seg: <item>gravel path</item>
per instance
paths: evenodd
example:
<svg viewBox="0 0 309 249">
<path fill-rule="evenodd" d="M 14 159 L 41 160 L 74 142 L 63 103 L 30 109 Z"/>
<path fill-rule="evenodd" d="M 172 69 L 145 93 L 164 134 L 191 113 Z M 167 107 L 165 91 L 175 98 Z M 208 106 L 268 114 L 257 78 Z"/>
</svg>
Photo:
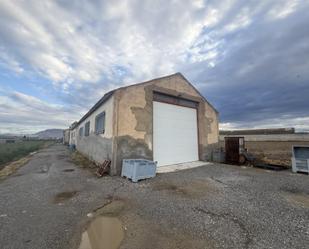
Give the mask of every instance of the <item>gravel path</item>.
<svg viewBox="0 0 309 249">
<path fill-rule="evenodd" d="M 121 208 L 109 209 L 109 215 L 116 216 L 121 220 L 125 231 L 125 238 L 121 244 L 121 249 L 172 248 L 307 248 L 309 243 L 309 179 L 307 175 L 293 174 L 289 172 L 276 172 L 226 165 L 213 164 L 193 169 L 172 173 L 160 174 L 155 178 L 134 184 L 119 177 L 106 177 L 98 179 L 88 171 L 79 168 L 70 161 L 68 149 L 61 145 L 55 145 L 34 155 L 31 161 L 10 177 L 0 183 L 0 244 L 2 249 L 25 248 L 78 248 L 81 232 L 90 220 L 86 214 L 108 203 L 122 202 Z M 104 213 L 104 207 L 99 211 Z"/>
</svg>

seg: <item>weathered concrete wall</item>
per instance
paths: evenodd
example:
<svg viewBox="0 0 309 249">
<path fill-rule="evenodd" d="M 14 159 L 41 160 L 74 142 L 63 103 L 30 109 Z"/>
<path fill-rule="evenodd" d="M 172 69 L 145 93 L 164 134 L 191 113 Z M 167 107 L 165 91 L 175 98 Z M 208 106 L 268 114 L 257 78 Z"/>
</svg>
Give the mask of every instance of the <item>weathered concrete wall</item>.
<svg viewBox="0 0 309 249">
<path fill-rule="evenodd" d="M 219 125 L 218 114 L 212 107 L 209 103 L 205 102 L 204 105 L 205 110 L 204 111 L 204 124 L 201 125 L 205 125 L 206 129 L 199 129 L 206 134 L 203 133 L 201 139 L 205 139 L 206 137 L 206 141 L 203 141 L 202 146 L 202 153 L 201 160 L 211 161 L 213 157 L 212 155 L 214 150 L 216 150 L 219 146 Z"/>
<path fill-rule="evenodd" d="M 63 132 L 63 144 L 65 144 L 65 145 L 69 144 L 70 138 L 70 130 L 69 129 L 65 129 Z"/>
<path fill-rule="evenodd" d="M 90 135 L 86 137 L 78 138 L 77 149 L 80 152 L 85 155 L 91 160 L 98 163 L 102 163 L 105 159 L 107 159 L 111 160 L 112 156 L 112 138 L 106 138 L 99 135 L 93 134 L 95 133 L 90 133 Z"/>
<path fill-rule="evenodd" d="M 113 169 L 111 173 L 114 175 L 118 175 L 121 173 L 122 165 L 122 160 L 125 159 L 145 159 L 152 160 L 152 152 L 148 147 L 144 140 L 145 139 L 135 139 L 130 136 L 121 136 L 116 138 L 115 137 L 115 142 L 117 145 L 117 150 L 115 154 L 114 168 Z"/>
<path fill-rule="evenodd" d="M 115 130 L 114 134 L 115 134 L 113 149 L 115 151 L 112 163 L 112 174 L 120 174 L 121 170 L 122 160 L 126 158 L 134 159 L 135 158 L 142 158 L 152 160 L 152 95 L 151 97 L 151 101 L 146 102 L 146 93 L 143 86 L 127 87 L 129 88 L 120 89 L 114 94 L 115 102 L 115 125 L 114 123 Z"/>
<path fill-rule="evenodd" d="M 295 134 L 295 128 L 271 128 L 267 129 L 257 129 L 239 130 L 220 130 L 219 134 L 222 135 L 271 135 L 278 134 L 276 135 L 289 134 Z"/>
<path fill-rule="evenodd" d="M 77 128 L 76 128 L 72 130 L 70 130 L 69 145 L 76 145 L 76 138 L 77 132 Z"/>
<path fill-rule="evenodd" d="M 248 150 L 248 152 L 254 156 L 258 162 L 267 163 L 285 166 L 291 167 L 292 147 L 294 145 L 302 145 L 309 146 L 309 140 L 305 141 L 286 141 L 280 140 L 275 141 L 265 140 L 266 141 L 260 140 L 255 140 L 257 141 L 252 140 L 248 141 L 245 137 L 245 146 Z M 224 141 L 220 141 L 220 145 L 224 150 L 225 145 Z M 269 135 L 272 136 L 274 135 Z"/>
<path fill-rule="evenodd" d="M 80 152 L 85 155 L 90 159 L 98 163 L 102 163 L 106 159 L 112 159 L 113 132 L 114 98 L 110 97 L 109 99 L 78 126 L 76 130 L 76 149 Z M 96 116 L 105 111 L 105 130 L 104 134 L 95 134 L 95 120 Z M 85 124 L 90 120 L 90 131 L 89 136 L 79 135 L 79 128 L 83 127 L 85 132 Z"/>
<path fill-rule="evenodd" d="M 289 141 L 305 141 L 309 142 L 309 134 L 296 133 L 294 134 L 279 134 L 259 135 L 220 135 L 220 141 L 224 141 L 224 138 L 227 137 L 231 137 L 235 136 L 235 137 L 239 136 L 241 137 L 245 137 L 245 141 Z"/>
<path fill-rule="evenodd" d="M 258 135 L 220 135 L 220 147 L 225 148 L 224 137 L 235 137 L 240 136 L 245 138 L 245 146 L 248 150 L 256 159 L 256 160 L 261 162 L 266 163 L 281 165 L 291 167 L 292 147 L 294 145 L 309 145 L 309 134 L 280 134 Z"/>
<path fill-rule="evenodd" d="M 218 146 L 218 114 L 200 95 L 180 74 L 153 80 L 143 84 L 135 85 L 117 90 L 114 95 L 115 97 L 115 136 L 116 136 L 114 148 L 117 152 L 114 156 L 114 166 L 118 175 L 120 171 L 122 158 L 144 158 L 152 160 L 153 158 L 152 148 L 153 126 L 153 91 L 163 92 L 168 94 L 193 100 L 199 102 L 198 115 L 199 137 L 199 152 L 201 160 L 210 159 L 209 154 L 214 146 Z"/>
</svg>

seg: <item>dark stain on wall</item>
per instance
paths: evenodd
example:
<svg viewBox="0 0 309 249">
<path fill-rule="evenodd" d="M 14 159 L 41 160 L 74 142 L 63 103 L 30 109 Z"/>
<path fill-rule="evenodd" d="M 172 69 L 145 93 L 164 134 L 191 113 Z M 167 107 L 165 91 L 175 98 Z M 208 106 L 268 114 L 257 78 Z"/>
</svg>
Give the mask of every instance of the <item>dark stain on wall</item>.
<svg viewBox="0 0 309 249">
<path fill-rule="evenodd" d="M 206 103 L 201 98 L 193 96 L 188 95 L 185 93 L 181 93 L 177 91 L 160 87 L 150 85 L 145 87 L 144 86 L 146 105 L 143 107 L 131 107 L 131 111 L 135 116 L 137 123 L 135 129 L 137 131 L 145 132 L 144 140 L 152 144 L 153 126 L 153 91 L 162 92 L 169 95 L 178 97 L 182 97 L 199 103 L 197 113 L 198 117 L 199 139 L 200 141 L 199 148 L 200 160 L 211 160 L 212 156 L 212 151 L 217 148 L 217 144 L 214 145 L 208 144 L 208 134 L 212 133 L 211 125 L 214 121 L 212 118 L 205 116 Z M 203 139 L 205 143 L 201 143 Z"/>
<path fill-rule="evenodd" d="M 204 103 L 202 110 L 204 117 L 205 126 L 205 130 L 206 144 L 202 145 L 200 145 L 200 148 L 202 148 L 202 152 L 201 157 L 202 160 L 211 161 L 213 161 L 213 152 L 219 148 L 219 143 L 217 142 L 218 143 L 209 144 L 208 141 L 208 135 L 215 131 L 212 131 L 211 125 L 214 121 L 214 119 L 205 115 L 205 107 L 206 103 Z"/>
<path fill-rule="evenodd" d="M 197 112 L 198 116 L 199 137 L 200 141 L 199 148 L 200 160 L 204 160 L 211 161 L 213 152 L 218 146 L 218 144 L 208 144 L 208 134 L 212 133 L 211 125 L 214 121 L 212 118 L 205 116 L 206 103 L 201 98 L 188 95 L 185 93 L 181 93 L 173 90 L 151 85 L 144 87 L 146 103 L 144 107 L 138 107 L 132 106 L 131 110 L 136 119 L 135 131 L 145 132 L 144 139 L 135 139 L 130 136 L 124 136 L 116 138 L 117 148 L 117 157 L 115 173 L 119 175 L 121 173 L 122 161 L 124 159 L 135 159 L 142 158 L 150 160 L 153 160 L 153 155 L 152 150 L 150 150 L 147 144 L 152 144 L 153 128 L 153 91 L 162 92 L 173 96 L 186 98 L 195 101 L 199 103 Z"/>
<path fill-rule="evenodd" d="M 144 140 L 142 139 L 135 139 L 132 137 L 127 135 L 125 136 L 121 136 L 114 139 L 116 139 L 117 147 L 117 154 L 116 169 L 113 169 L 112 175 L 113 174 L 119 175 L 121 174 L 122 164 L 122 160 L 125 159 L 145 159 L 152 160 L 152 152 L 148 147 Z"/>
<path fill-rule="evenodd" d="M 214 151 L 219 150 L 217 149 L 221 146 L 219 146 L 219 143 L 216 143 L 212 144 L 208 144 L 207 146 L 199 145 L 202 146 L 203 150 L 201 157 L 202 157 L 201 160 L 208 161 L 213 161 L 213 155 Z"/>
</svg>

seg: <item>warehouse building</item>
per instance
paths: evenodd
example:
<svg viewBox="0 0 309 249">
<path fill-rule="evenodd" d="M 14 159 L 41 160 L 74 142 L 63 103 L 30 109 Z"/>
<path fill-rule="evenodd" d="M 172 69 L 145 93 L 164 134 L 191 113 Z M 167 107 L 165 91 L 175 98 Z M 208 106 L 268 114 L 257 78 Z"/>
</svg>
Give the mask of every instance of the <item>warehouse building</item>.
<svg viewBox="0 0 309 249">
<path fill-rule="evenodd" d="M 214 108 L 181 73 L 171 75 L 137 84 L 119 88 L 105 94 L 70 130 L 70 144 L 74 143 L 77 150 L 94 161 L 100 163 L 107 159 L 111 160 L 111 175 L 121 174 L 122 159 L 131 159 L 142 158 L 157 161 L 159 167 L 167 165 L 210 159 L 212 151 L 218 144 L 218 113 Z"/>
</svg>

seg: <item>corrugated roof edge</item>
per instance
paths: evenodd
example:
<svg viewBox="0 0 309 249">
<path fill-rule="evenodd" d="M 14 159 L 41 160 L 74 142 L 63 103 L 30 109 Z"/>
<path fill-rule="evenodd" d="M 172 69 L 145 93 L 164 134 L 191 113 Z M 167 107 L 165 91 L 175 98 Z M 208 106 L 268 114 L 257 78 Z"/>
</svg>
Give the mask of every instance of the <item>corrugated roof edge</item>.
<svg viewBox="0 0 309 249">
<path fill-rule="evenodd" d="M 196 89 L 192 83 L 188 80 L 179 72 L 177 72 L 177 73 L 149 80 L 139 83 L 133 84 L 126 86 L 118 88 L 117 88 L 106 93 L 92 108 L 79 120 L 77 125 L 78 125 L 82 122 L 88 117 L 98 108 L 104 103 L 118 90 L 127 88 L 144 84 L 146 84 L 152 81 L 155 81 L 171 77 L 178 75 L 184 79 L 187 83 L 191 85 L 194 89 L 203 99 L 209 105 L 214 109 L 216 113 L 219 113 L 213 105 L 209 103 L 203 95 Z"/>
</svg>

